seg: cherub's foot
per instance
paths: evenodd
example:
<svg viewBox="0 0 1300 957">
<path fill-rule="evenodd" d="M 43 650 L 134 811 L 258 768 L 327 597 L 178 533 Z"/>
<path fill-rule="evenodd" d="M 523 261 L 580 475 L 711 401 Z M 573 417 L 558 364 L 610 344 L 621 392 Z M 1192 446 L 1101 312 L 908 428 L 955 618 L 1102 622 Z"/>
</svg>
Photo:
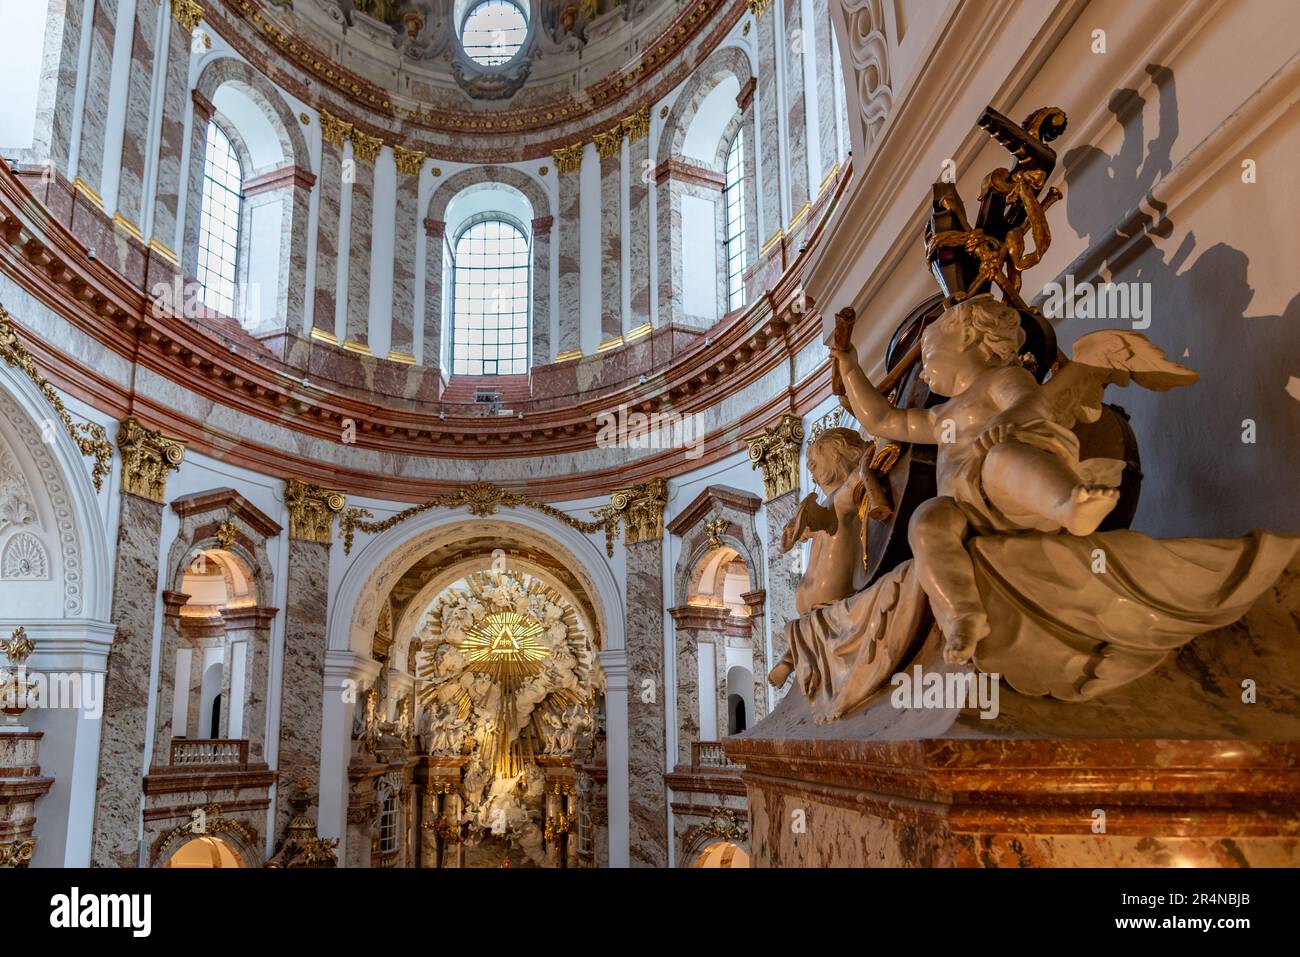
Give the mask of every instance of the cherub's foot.
<svg viewBox="0 0 1300 957">
<path fill-rule="evenodd" d="M 773 669 L 768 674 L 767 679 L 770 685 L 775 688 L 779 688 L 783 687 L 793 670 L 793 663 L 787 655 L 781 659 Z"/>
<path fill-rule="evenodd" d="M 1106 516 L 1117 505 L 1120 495 L 1120 490 L 1111 486 L 1081 485 L 1074 486 L 1064 506 L 1064 519 L 1062 523 L 1068 533 L 1074 535 L 1088 535 L 1094 532 Z"/>
<path fill-rule="evenodd" d="M 969 662 L 979 642 L 992 631 L 987 618 L 983 613 L 961 617 L 955 620 L 945 634 L 944 653 L 944 661 L 951 665 L 959 665 Z"/>
</svg>

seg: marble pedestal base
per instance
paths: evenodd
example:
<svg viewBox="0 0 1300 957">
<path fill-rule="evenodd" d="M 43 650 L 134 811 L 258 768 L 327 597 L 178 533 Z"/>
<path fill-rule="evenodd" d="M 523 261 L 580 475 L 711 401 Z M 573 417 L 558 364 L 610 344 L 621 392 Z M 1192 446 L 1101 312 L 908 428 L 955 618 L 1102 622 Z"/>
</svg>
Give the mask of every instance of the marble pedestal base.
<svg viewBox="0 0 1300 957">
<path fill-rule="evenodd" d="M 0 727 L 0 867 L 26 867 L 31 860 L 35 847 L 36 802 L 50 790 L 55 779 L 40 775 L 39 750 L 42 733 L 21 729 Z"/>
<path fill-rule="evenodd" d="M 816 724 L 801 690 L 793 689 L 766 720 L 724 743 L 728 758 L 745 766 L 753 866 L 1300 866 L 1300 654 L 1300 620 L 1291 614 L 1296 580 L 1288 577 L 1241 622 L 1199 638 L 1145 677 L 1103 698 L 1078 704 L 1028 697 L 1001 686 L 996 717 L 986 719 L 973 709 L 895 707 L 887 685 L 857 713 L 831 724 Z M 953 672 L 943 662 L 936 633 L 906 669 L 920 663 L 925 672 Z"/>
</svg>

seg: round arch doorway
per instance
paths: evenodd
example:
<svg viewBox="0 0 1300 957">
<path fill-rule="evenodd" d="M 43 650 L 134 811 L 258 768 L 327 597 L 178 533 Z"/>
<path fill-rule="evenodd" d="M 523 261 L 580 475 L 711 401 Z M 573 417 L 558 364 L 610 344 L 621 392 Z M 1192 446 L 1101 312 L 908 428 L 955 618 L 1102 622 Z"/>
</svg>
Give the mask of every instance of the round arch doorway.
<svg viewBox="0 0 1300 957">
<path fill-rule="evenodd" d="M 750 868 L 750 856 L 744 849 L 735 843 L 722 841 L 712 844 L 701 851 L 692 864 L 692 868 Z"/>
<path fill-rule="evenodd" d="M 219 837 L 211 836 L 202 836 L 191 839 L 179 847 L 163 866 L 167 868 L 241 868 L 245 866 L 238 853 L 228 844 Z"/>
</svg>

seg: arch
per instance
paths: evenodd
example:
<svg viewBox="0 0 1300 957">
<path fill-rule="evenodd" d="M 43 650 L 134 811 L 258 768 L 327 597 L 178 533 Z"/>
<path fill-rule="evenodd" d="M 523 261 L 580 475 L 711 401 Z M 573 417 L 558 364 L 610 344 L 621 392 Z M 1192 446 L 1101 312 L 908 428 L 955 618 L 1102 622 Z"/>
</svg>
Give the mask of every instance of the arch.
<svg viewBox="0 0 1300 957">
<path fill-rule="evenodd" d="M 240 868 L 245 866 L 244 861 L 229 842 L 220 837 L 204 835 L 195 837 L 175 848 L 161 866 L 167 868 Z"/>
<path fill-rule="evenodd" d="M 691 862 L 691 868 L 748 868 L 750 864 L 750 856 L 743 846 L 735 842 L 718 839 L 710 842 L 702 847 Z"/>
<path fill-rule="evenodd" d="M 107 621 L 110 615 L 112 562 L 95 492 L 82 455 L 35 384 L 14 367 L 0 363 L 0 445 L 10 446 L 14 464 L 20 472 L 41 527 L 40 543 L 46 553 L 48 582 L 59 594 L 45 618 L 73 618 Z M 33 534 L 32 526 L 19 519 L 8 534 L 1 532 L 6 546 L 20 533 Z M 25 582 L 27 590 L 37 583 Z"/>
<path fill-rule="evenodd" d="M 682 156 L 687 135 L 702 105 L 719 84 L 730 78 L 736 82 L 738 91 L 743 89 L 755 75 L 756 71 L 748 53 L 740 47 L 726 46 L 715 49 L 691 75 L 677 97 L 660 133 L 656 161 L 661 164 L 673 158 Z"/>
<path fill-rule="evenodd" d="M 437 186 L 430 197 L 427 218 L 434 221 L 445 221 L 447 207 L 453 198 L 471 187 L 486 183 L 495 183 L 511 187 L 523 194 L 532 208 L 534 218 L 553 216 L 547 191 L 539 181 L 529 174 L 517 169 L 501 166 L 483 166 L 463 170 L 448 177 Z"/>
<path fill-rule="evenodd" d="M 474 517 L 466 507 L 452 510 L 426 512 L 369 540 L 357 554 L 339 585 L 329 610 L 327 650 L 350 651 L 367 657 L 379 614 L 379 603 L 394 583 L 427 552 L 448 541 L 463 538 L 465 524 L 471 521 L 482 535 L 537 544 L 564 560 L 583 584 L 597 615 L 593 640 L 600 635 L 603 650 L 624 650 L 623 595 L 604 556 L 587 536 L 552 518 L 526 510 L 511 510 L 493 518 Z"/>
<path fill-rule="evenodd" d="M 231 83 L 260 108 L 278 137 L 285 162 L 305 169 L 310 167 L 310 153 L 298 119 L 270 80 L 247 63 L 229 56 L 224 56 L 210 61 L 202 68 L 195 85 L 195 91 L 209 102 L 214 102 L 219 88 Z"/>
</svg>

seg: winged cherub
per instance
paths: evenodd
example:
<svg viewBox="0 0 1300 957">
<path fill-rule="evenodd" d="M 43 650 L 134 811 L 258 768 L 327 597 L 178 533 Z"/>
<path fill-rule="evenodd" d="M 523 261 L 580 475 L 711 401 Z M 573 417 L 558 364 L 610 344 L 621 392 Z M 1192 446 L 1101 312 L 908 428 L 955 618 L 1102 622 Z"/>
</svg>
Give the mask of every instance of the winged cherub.
<svg viewBox="0 0 1300 957">
<path fill-rule="evenodd" d="M 965 543 L 970 535 L 1035 531 L 1091 535 L 1118 501 L 1123 461 L 1097 458 L 1081 460 L 1078 439 L 1071 429 L 1077 419 L 1090 423 L 1100 417 L 1102 393 L 1107 384 L 1127 385 L 1131 381 L 1157 391 L 1195 382 L 1198 374 L 1169 359 L 1154 344 L 1138 333 L 1111 329 L 1086 335 L 1074 343 L 1075 356 L 1042 385 L 1016 361 L 1024 341 L 1018 311 L 986 294 L 952 306 L 924 332 L 921 378 L 933 391 L 950 399 L 928 409 L 896 409 L 871 385 L 851 349 L 832 349 L 855 416 L 873 436 L 937 446 L 937 495 L 916 508 L 908 529 L 917 574 L 945 639 L 945 660 L 955 664 L 968 661 L 990 629 Z"/>
</svg>

